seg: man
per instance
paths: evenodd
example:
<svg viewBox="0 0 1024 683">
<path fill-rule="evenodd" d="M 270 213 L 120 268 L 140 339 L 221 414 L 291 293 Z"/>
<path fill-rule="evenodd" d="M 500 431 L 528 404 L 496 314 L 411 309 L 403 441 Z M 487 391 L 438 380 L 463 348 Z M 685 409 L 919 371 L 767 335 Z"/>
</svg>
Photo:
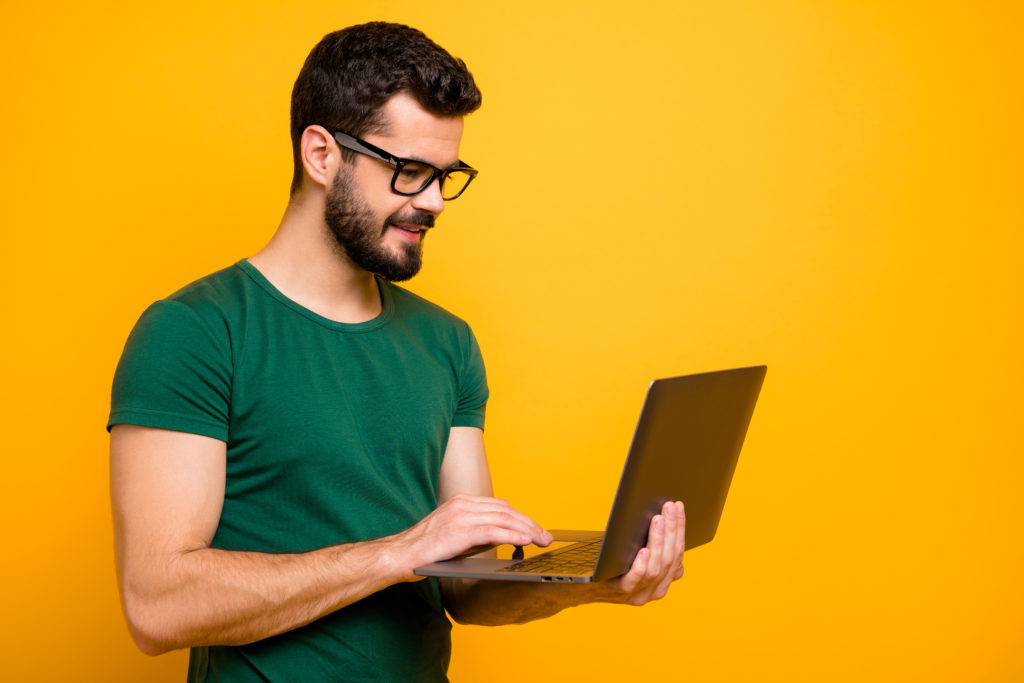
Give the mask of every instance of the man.
<svg viewBox="0 0 1024 683">
<path fill-rule="evenodd" d="M 451 645 L 446 611 L 462 623 L 499 624 L 542 618 L 572 605 L 596 600 L 637 604 L 661 597 L 682 572 L 684 522 L 681 503 L 668 504 L 652 522 L 649 542 L 625 576 L 602 584 L 566 585 L 420 580 L 412 569 L 487 544 L 549 544 L 551 534 L 493 494 L 481 433 L 488 390 L 479 350 L 467 324 L 392 283 L 412 277 L 420 267 L 422 243 L 446 203 L 464 191 L 477 172 L 458 159 L 464 117 L 480 105 L 480 93 L 464 65 L 413 28 L 376 22 L 329 34 L 312 50 L 296 82 L 291 106 L 295 171 L 291 198 L 278 230 L 263 251 L 194 283 L 147 309 L 133 331 L 115 376 L 111 416 L 111 478 L 119 584 L 129 628 L 139 648 L 150 655 L 190 646 L 189 680 L 445 680 Z"/>
</svg>

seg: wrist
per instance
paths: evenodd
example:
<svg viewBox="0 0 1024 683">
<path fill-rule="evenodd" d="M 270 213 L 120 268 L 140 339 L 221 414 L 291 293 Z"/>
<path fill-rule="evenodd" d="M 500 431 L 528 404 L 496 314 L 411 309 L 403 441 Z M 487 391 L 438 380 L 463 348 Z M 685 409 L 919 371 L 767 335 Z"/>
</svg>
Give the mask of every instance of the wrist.
<svg viewBox="0 0 1024 683">
<path fill-rule="evenodd" d="M 597 581 L 586 584 L 587 590 L 586 602 L 595 603 L 621 603 L 623 599 L 623 594 L 616 579 L 611 580 Z"/>
<path fill-rule="evenodd" d="M 416 562 L 414 548 L 404 536 L 405 532 L 400 533 L 370 542 L 379 546 L 374 550 L 383 575 L 389 577 L 388 584 L 410 581 L 415 581 L 421 579 L 412 571 L 423 562 Z"/>
</svg>

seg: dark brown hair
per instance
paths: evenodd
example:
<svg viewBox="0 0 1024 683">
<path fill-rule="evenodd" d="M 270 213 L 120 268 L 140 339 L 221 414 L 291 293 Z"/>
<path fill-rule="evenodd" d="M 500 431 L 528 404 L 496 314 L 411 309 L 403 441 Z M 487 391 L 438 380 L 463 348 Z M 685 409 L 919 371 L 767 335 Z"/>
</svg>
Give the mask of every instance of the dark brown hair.
<svg viewBox="0 0 1024 683">
<path fill-rule="evenodd" d="M 303 170 L 300 154 L 300 142 L 303 131 L 310 125 L 318 124 L 357 136 L 380 131 L 385 123 L 381 116 L 381 108 L 397 92 L 407 92 L 425 109 L 436 116 L 461 117 L 475 111 L 481 105 L 481 94 L 463 61 L 455 58 L 420 31 L 400 24 L 373 22 L 346 28 L 326 35 L 310 52 L 293 87 L 291 106 L 291 131 L 294 169 L 291 193 L 295 194 L 301 183 Z M 349 160 L 356 153 L 343 150 L 344 157 Z"/>
</svg>

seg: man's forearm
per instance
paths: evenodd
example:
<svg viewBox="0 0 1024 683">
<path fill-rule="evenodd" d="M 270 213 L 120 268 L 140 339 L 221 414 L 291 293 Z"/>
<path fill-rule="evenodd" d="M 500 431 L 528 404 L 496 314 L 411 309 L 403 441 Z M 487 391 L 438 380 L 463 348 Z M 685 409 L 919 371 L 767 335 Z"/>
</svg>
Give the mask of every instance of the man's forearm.
<svg viewBox="0 0 1024 683">
<path fill-rule="evenodd" d="M 138 646 L 149 655 L 180 648 L 207 645 L 235 645 L 249 643 L 299 627 L 405 578 L 406 572 L 395 562 L 391 539 L 378 540 L 333 546 L 301 554 L 275 554 L 203 548 L 181 553 L 163 567 L 151 569 L 148 574 L 123 577 L 123 599 L 130 630 Z"/>
<path fill-rule="evenodd" d="M 299 554 L 276 554 L 222 550 L 204 546 L 180 552 L 151 548 L 152 537 L 137 535 L 137 543 L 116 542 L 124 606 L 132 636 L 142 651 L 153 655 L 177 648 L 201 645 L 233 645 L 249 643 L 301 626 L 398 582 L 419 580 L 412 571 L 415 567 L 457 555 L 472 546 L 506 543 L 526 543 L 540 540 L 542 530 L 523 519 L 505 502 L 493 498 L 457 495 L 413 526 L 397 534 L 374 540 L 339 545 Z M 115 515 L 115 539 L 125 535 L 120 529 L 127 525 L 122 515 Z"/>
<path fill-rule="evenodd" d="M 519 624 L 551 616 L 567 608 L 593 602 L 613 601 L 616 593 L 601 583 L 554 583 L 453 579 L 442 579 L 442 588 L 448 612 L 457 623 L 491 626 L 509 624 Z"/>
</svg>

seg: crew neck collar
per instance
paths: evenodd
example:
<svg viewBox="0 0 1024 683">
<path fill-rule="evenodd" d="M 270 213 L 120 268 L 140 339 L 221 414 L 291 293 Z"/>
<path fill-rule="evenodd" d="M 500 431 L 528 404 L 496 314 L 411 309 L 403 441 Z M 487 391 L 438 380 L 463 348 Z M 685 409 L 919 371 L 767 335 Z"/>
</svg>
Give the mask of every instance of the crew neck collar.
<svg viewBox="0 0 1024 683">
<path fill-rule="evenodd" d="M 236 265 L 258 285 L 272 297 L 295 312 L 327 328 L 353 333 L 367 332 L 378 328 L 387 323 L 393 313 L 393 299 L 390 283 L 376 275 L 375 279 L 381 299 L 382 310 L 375 318 L 359 323 L 346 323 L 329 319 L 305 307 L 286 296 L 279 290 L 253 265 L 246 259 L 242 259 Z"/>
</svg>

